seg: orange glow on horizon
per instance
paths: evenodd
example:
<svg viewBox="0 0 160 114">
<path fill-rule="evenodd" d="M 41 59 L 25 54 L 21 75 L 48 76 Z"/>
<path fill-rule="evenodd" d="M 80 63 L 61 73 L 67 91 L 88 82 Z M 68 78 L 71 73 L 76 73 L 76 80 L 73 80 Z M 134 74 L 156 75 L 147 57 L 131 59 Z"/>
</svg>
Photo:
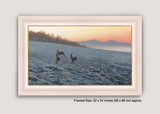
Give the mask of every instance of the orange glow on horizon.
<svg viewBox="0 0 160 114">
<path fill-rule="evenodd" d="M 29 30 L 35 31 L 36 32 L 43 31 L 50 34 L 54 34 L 55 36 L 59 35 L 64 38 L 71 41 L 83 41 L 92 40 L 94 39 L 100 41 L 104 41 L 113 40 L 121 42 L 130 43 L 131 43 L 132 31 L 132 26 L 128 25 L 114 25 L 110 26 L 104 25 L 95 25 L 81 26 L 77 25 L 65 26 L 66 25 L 62 26 L 61 25 L 59 26 L 29 26 Z"/>
</svg>

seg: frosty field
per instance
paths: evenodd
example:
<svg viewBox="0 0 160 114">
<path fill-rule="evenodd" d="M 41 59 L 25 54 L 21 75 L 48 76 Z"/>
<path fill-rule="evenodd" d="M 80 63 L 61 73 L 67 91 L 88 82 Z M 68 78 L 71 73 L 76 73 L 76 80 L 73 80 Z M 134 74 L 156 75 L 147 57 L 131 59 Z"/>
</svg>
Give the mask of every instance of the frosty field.
<svg viewBox="0 0 160 114">
<path fill-rule="evenodd" d="M 95 49 L 79 47 L 70 46 L 66 45 L 51 43 L 37 42 L 29 41 L 29 85 L 130 85 L 131 83 L 131 54 L 132 53 L 128 52 L 108 51 L 106 50 Z M 56 53 L 57 49 L 64 52 L 65 56 L 61 55 L 60 57 L 60 61 L 56 64 L 55 63 L 56 57 Z M 72 53 L 72 55 L 77 57 L 77 61 L 73 63 L 71 63 L 70 57 L 70 53 Z"/>
</svg>

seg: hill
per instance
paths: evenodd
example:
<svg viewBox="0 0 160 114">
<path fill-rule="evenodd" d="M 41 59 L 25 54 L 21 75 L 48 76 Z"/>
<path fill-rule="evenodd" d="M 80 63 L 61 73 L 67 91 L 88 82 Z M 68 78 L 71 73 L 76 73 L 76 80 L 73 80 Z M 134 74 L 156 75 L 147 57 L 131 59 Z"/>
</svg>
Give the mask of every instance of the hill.
<svg viewBox="0 0 160 114">
<path fill-rule="evenodd" d="M 54 36 L 54 34 L 46 34 L 45 32 L 41 31 L 39 32 L 29 31 L 29 40 L 32 41 L 45 42 L 50 43 L 54 43 L 68 45 L 76 46 L 81 47 L 86 47 L 82 45 L 81 45 L 77 42 L 73 42 L 65 39 L 58 35 L 59 36 Z"/>
<path fill-rule="evenodd" d="M 78 42 L 79 44 L 84 45 L 91 48 L 101 49 L 108 50 L 121 51 L 125 51 L 130 52 L 131 50 L 131 44 L 129 43 L 120 42 L 112 40 L 106 41 L 91 40 L 87 41 L 82 41 Z"/>
</svg>

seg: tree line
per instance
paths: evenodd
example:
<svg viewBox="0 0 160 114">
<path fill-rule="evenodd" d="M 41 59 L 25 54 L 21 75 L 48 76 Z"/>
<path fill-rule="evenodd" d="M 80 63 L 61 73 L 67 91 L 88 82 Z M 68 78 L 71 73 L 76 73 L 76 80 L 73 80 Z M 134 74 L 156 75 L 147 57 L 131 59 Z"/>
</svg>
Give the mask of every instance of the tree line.
<svg viewBox="0 0 160 114">
<path fill-rule="evenodd" d="M 83 45 L 80 45 L 79 43 L 67 40 L 68 39 L 63 38 L 60 36 L 59 35 L 55 36 L 53 35 L 55 34 L 49 34 L 48 32 L 48 34 L 43 31 L 36 32 L 34 31 L 29 31 L 29 40 L 32 41 L 45 42 L 50 43 L 54 43 L 68 45 L 76 46 L 81 47 L 87 47 Z"/>
</svg>

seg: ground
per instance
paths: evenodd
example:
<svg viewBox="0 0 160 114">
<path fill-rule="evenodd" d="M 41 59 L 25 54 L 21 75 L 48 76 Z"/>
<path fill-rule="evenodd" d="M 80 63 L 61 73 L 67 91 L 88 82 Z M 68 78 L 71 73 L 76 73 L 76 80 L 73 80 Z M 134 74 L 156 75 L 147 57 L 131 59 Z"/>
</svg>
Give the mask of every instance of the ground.
<svg viewBox="0 0 160 114">
<path fill-rule="evenodd" d="M 29 85 L 130 85 L 131 83 L 131 54 L 132 53 L 128 52 L 108 51 L 108 50 L 93 49 L 80 47 L 77 47 L 65 45 L 52 43 L 36 42 L 30 41 L 29 44 Z M 60 57 L 60 61 L 56 64 L 56 51 L 57 49 L 64 52 L 65 56 L 61 55 Z M 77 57 L 77 61 L 71 64 L 70 55 L 72 52 L 72 55 Z"/>
</svg>

